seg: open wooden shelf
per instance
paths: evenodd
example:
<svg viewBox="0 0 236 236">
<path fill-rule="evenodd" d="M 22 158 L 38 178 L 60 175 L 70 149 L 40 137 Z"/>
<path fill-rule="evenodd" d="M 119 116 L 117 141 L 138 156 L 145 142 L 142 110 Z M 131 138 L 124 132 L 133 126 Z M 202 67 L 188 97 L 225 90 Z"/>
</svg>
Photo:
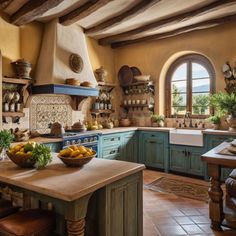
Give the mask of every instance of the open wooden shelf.
<svg viewBox="0 0 236 236">
<path fill-rule="evenodd" d="M 25 113 L 21 112 L 2 112 L 2 116 L 5 117 L 24 117 L 25 115 Z"/>
<path fill-rule="evenodd" d="M 98 82 L 98 87 L 102 87 L 101 91 L 102 90 L 105 90 L 110 93 L 115 87 L 115 84 L 103 82 Z"/>
<path fill-rule="evenodd" d="M 114 110 L 106 109 L 108 110 L 91 110 L 91 113 L 94 114 L 110 114 L 114 112 Z"/>
<path fill-rule="evenodd" d="M 122 85 L 120 86 L 124 88 L 136 86 L 147 85 L 147 84 L 150 85 L 154 85 L 153 81 L 149 81 L 151 80 L 147 81 L 144 81 L 136 82 L 126 85 Z"/>
<path fill-rule="evenodd" d="M 120 106 L 124 108 L 130 108 L 139 107 L 143 108 L 141 107 L 149 107 L 149 105 L 147 104 L 136 104 L 124 105 L 124 104 Z"/>
<path fill-rule="evenodd" d="M 23 79 L 13 78 L 3 77 L 2 82 L 4 83 L 19 84 L 24 85 L 28 85 L 32 83 L 33 82 L 32 79 Z"/>
</svg>

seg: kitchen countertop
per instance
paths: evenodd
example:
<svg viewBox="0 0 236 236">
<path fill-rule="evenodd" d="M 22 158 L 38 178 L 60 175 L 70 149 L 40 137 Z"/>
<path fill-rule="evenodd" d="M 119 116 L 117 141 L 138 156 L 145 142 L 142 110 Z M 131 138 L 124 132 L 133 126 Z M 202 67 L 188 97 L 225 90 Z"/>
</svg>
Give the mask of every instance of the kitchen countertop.
<svg viewBox="0 0 236 236">
<path fill-rule="evenodd" d="M 52 197 L 62 199 L 68 201 L 72 201 L 78 199 L 107 185 L 118 180 L 143 170 L 145 168 L 143 164 L 138 164 L 129 162 L 100 159 L 94 158 L 87 164 L 80 168 L 68 168 L 57 158 L 55 152 L 53 155 L 53 162 L 48 165 L 45 169 L 38 170 L 34 169 L 24 169 L 17 167 L 12 161 L 2 161 L 0 167 L 0 181 L 9 184 L 25 189 L 40 193 Z"/>
<path fill-rule="evenodd" d="M 173 130 L 176 128 L 166 127 L 115 127 L 117 128 L 99 130 L 89 131 L 79 133 L 79 135 L 81 135 L 100 134 L 104 135 L 107 134 L 111 134 L 123 132 L 136 131 L 136 130 L 145 131 L 153 131 L 170 132 L 168 131 Z M 64 140 L 61 138 L 52 138 L 40 137 L 36 137 L 38 138 L 34 138 L 27 140 L 29 141 L 24 141 L 27 142 L 32 141 L 40 143 L 50 143 L 61 142 Z M 231 135 L 236 136 L 236 132 L 232 132 L 227 130 L 218 130 L 210 129 L 201 130 L 203 134 L 224 135 Z M 13 144 L 13 145 L 18 143 L 20 142 L 16 142 L 11 144 Z"/>
</svg>

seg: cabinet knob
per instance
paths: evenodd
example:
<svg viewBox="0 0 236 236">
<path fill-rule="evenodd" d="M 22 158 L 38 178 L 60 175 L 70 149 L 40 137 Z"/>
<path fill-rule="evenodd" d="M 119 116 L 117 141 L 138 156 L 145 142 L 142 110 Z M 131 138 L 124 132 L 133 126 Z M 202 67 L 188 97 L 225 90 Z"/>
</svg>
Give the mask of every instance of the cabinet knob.
<svg viewBox="0 0 236 236">
<path fill-rule="evenodd" d="M 154 141 L 149 141 L 149 143 L 156 144 L 158 142 Z"/>
<path fill-rule="evenodd" d="M 112 154 L 117 153 L 115 152 L 117 151 L 113 150 L 109 152 L 111 153 L 109 154 Z"/>
</svg>

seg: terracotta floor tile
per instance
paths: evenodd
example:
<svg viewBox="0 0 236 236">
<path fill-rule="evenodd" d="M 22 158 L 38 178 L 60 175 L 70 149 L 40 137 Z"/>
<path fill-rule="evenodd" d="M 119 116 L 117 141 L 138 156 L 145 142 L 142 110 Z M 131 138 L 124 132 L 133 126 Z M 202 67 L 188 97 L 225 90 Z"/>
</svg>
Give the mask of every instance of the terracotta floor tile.
<svg viewBox="0 0 236 236">
<path fill-rule="evenodd" d="M 187 233 L 183 230 L 181 226 L 161 226 L 159 227 L 158 228 L 159 232 L 160 230 L 161 236 L 174 236 L 187 235 Z"/>
<path fill-rule="evenodd" d="M 186 198 L 181 197 L 166 193 L 151 191 L 144 188 L 144 232 L 143 236 L 177 236 L 181 235 L 210 236 L 236 236 L 236 232 L 225 228 L 223 232 L 218 232 L 214 231 L 210 228 L 209 219 L 208 204 L 204 202 Z M 144 184 L 150 183 L 162 176 L 167 176 L 175 179 L 179 179 L 194 183 L 199 183 L 207 186 L 210 184 L 201 180 L 159 172 L 155 171 L 145 170 L 144 173 Z M 193 223 L 193 219 L 195 223 Z"/>
<path fill-rule="evenodd" d="M 197 234 L 204 234 L 204 233 L 201 229 L 201 228 L 194 224 L 190 225 L 182 225 L 182 227 L 186 232 L 188 235 Z"/>
<path fill-rule="evenodd" d="M 201 224 L 210 223 L 210 219 L 208 217 L 202 216 L 192 216 L 190 217 L 193 222 L 197 224 Z"/>
<path fill-rule="evenodd" d="M 198 225 L 205 233 L 210 234 L 211 234 L 215 232 L 210 228 L 210 224 L 198 224 Z"/>
<path fill-rule="evenodd" d="M 193 224 L 194 223 L 189 217 L 183 216 L 179 216 L 181 217 L 174 217 L 175 221 L 179 224 L 182 225 L 189 224 Z"/>
</svg>

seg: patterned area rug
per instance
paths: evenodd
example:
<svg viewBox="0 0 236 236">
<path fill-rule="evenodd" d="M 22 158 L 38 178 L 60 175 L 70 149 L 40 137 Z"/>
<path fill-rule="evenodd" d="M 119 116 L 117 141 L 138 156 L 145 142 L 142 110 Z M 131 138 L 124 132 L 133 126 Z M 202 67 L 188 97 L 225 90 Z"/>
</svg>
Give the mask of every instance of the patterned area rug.
<svg viewBox="0 0 236 236">
<path fill-rule="evenodd" d="M 159 192 L 167 193 L 171 193 L 176 195 L 179 196 L 189 198 L 206 202 L 208 202 L 209 197 L 208 194 L 208 187 L 203 185 L 192 183 L 186 181 L 168 178 L 166 177 L 162 177 L 147 185 L 145 185 L 145 188 L 151 190 Z"/>
</svg>

